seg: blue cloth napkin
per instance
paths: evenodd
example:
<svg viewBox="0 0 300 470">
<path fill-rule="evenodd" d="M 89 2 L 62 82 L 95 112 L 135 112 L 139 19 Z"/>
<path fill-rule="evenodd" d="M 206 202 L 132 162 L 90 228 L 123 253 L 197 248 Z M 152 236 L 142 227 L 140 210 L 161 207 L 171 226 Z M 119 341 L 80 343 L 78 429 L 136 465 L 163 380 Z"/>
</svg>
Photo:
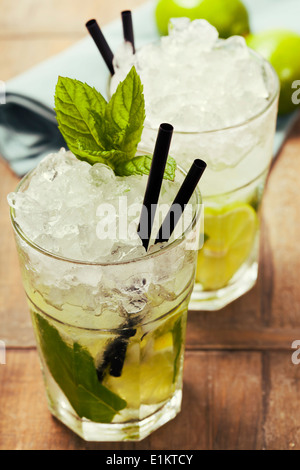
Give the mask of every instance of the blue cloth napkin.
<svg viewBox="0 0 300 470">
<path fill-rule="evenodd" d="M 52 109 L 31 98 L 13 93 L 7 93 L 6 98 L 6 104 L 0 106 L 0 153 L 9 161 L 11 166 L 15 171 L 20 176 L 26 173 L 35 166 L 37 160 L 62 147 L 66 147 L 66 143 L 58 129 L 55 113 Z"/>
<path fill-rule="evenodd" d="M 59 75 L 75 78 L 94 86 L 105 96 L 109 73 L 107 68 L 91 38 L 88 34 L 85 38 L 61 53 L 45 61 L 6 83 L 6 104 L 0 105 L 0 153 L 9 163 L 12 169 L 18 176 L 22 176 L 34 167 L 45 155 L 66 145 L 58 130 L 54 112 L 54 90 Z M 296 0 L 243 0 L 250 14 L 252 31 L 257 31 L 274 27 L 282 27 L 292 29 L 299 32 L 300 2 Z M 155 23 L 154 12 L 156 1 L 152 0 L 133 11 L 133 23 L 136 48 L 159 38 Z M 112 51 L 116 51 L 123 41 L 121 20 L 121 16 L 102 29 Z M 294 113 L 278 120 L 277 130 L 274 145 L 274 156 L 278 153 L 286 137 L 298 114 Z M 96 18 L 100 25 L 102 20 Z M 84 19 L 83 30 L 85 30 Z"/>
</svg>

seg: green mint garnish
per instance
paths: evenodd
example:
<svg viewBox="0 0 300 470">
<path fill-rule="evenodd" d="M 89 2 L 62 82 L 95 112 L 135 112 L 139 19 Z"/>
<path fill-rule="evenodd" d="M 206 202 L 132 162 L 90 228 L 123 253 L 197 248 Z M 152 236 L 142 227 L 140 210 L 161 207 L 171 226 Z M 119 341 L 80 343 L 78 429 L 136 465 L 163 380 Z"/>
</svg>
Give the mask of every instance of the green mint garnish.
<svg viewBox="0 0 300 470">
<path fill-rule="evenodd" d="M 124 176 L 129 176 L 135 174 L 144 175 L 142 174 L 149 175 L 152 159 L 149 155 L 143 155 L 141 156 L 137 156 L 130 160 L 126 161 L 120 161 L 116 168 L 117 174 Z M 164 174 L 164 178 L 173 181 L 175 176 L 176 164 L 175 160 L 169 156 L 166 165 Z"/>
<path fill-rule="evenodd" d="M 107 423 L 111 422 L 116 413 L 125 408 L 128 404 L 123 399 L 104 386 L 98 381 L 96 369 L 93 358 L 86 349 L 76 342 L 71 345 L 67 344 L 63 339 L 56 328 L 53 326 L 39 314 L 35 314 L 34 317 L 39 333 L 40 345 L 46 362 L 52 376 L 67 398 L 79 417 L 84 417 L 95 422 Z"/>
<path fill-rule="evenodd" d="M 149 156 L 135 156 L 141 138 L 145 116 L 145 106 L 142 82 L 133 66 L 124 81 L 120 82 L 109 102 L 94 88 L 77 80 L 65 77 L 59 77 L 56 88 L 55 99 L 55 109 L 59 128 L 70 150 L 78 159 L 86 161 L 90 164 L 103 163 L 111 167 L 117 176 L 127 176 L 137 174 L 149 174 L 151 160 Z M 175 160 L 169 157 L 164 177 L 165 179 L 174 180 L 175 176 L 176 164 Z"/>
<path fill-rule="evenodd" d="M 206 243 L 207 239 L 208 241 L 210 237 L 209 238 L 209 234 L 208 236 L 205 232 L 203 235 L 203 243 Z"/>
</svg>

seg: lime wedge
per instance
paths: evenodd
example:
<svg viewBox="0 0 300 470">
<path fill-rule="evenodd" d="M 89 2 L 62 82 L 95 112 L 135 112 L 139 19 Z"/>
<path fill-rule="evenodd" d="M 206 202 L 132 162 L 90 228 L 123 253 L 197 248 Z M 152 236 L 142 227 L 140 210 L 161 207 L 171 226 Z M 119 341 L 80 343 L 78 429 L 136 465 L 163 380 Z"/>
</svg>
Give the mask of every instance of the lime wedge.
<svg viewBox="0 0 300 470">
<path fill-rule="evenodd" d="M 247 259 L 251 251 L 258 226 L 258 220 L 255 210 L 249 204 L 241 203 L 236 203 L 220 208 L 205 208 L 204 217 L 204 228 L 206 239 L 202 249 L 199 251 L 196 275 L 196 282 L 200 282 L 205 290 L 215 290 L 224 287 Z"/>
<path fill-rule="evenodd" d="M 160 336 L 155 340 L 154 345 L 154 351 L 160 351 L 164 350 L 169 349 L 172 351 L 173 347 L 173 337 L 172 332 L 169 332 L 165 334 Z"/>
<path fill-rule="evenodd" d="M 148 351 L 147 357 L 143 358 L 139 365 L 139 349 L 134 347 L 135 352 L 129 350 L 123 368 L 121 377 L 114 377 L 107 375 L 104 381 L 106 387 L 115 393 L 118 392 L 120 397 L 126 397 L 126 401 L 129 408 L 137 408 L 142 404 L 155 404 L 160 403 L 168 399 L 175 392 L 175 384 L 173 383 L 174 367 L 174 356 L 172 346 L 172 340 L 171 336 L 164 335 L 161 339 L 155 341 L 154 346 L 152 340 L 151 343 L 151 352 Z"/>
<path fill-rule="evenodd" d="M 145 362 L 141 364 L 141 401 L 145 404 L 156 404 L 164 401 L 171 397 L 175 390 L 175 384 L 173 383 L 174 363 L 173 353 L 167 349 L 166 351 L 154 354 Z"/>
</svg>

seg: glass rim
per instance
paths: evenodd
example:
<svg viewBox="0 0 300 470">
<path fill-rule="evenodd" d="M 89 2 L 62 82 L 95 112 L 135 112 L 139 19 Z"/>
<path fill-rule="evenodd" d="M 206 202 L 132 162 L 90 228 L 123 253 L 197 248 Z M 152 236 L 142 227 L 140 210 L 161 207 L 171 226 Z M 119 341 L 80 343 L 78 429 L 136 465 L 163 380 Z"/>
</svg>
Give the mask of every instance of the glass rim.
<svg viewBox="0 0 300 470">
<path fill-rule="evenodd" d="M 197 224 L 201 213 L 202 197 L 198 184 L 192 196 L 192 197 L 196 197 L 195 206 L 192 219 L 187 228 L 181 235 L 181 237 L 176 239 L 157 250 L 151 253 L 146 253 L 146 255 L 135 258 L 129 260 L 112 262 L 98 262 L 78 260 L 58 255 L 45 249 L 31 240 L 29 236 L 25 234 L 25 233 L 15 220 L 15 209 L 10 206 L 10 217 L 12 225 L 15 231 L 22 239 L 29 246 L 40 253 L 53 259 L 64 262 L 78 265 L 99 267 L 117 266 L 140 262 L 155 258 L 161 255 L 170 249 L 181 244 L 186 238 L 186 237 L 193 229 Z M 36 168 L 28 172 L 19 182 L 14 191 L 15 192 L 19 192 L 22 186 L 30 177 L 35 172 Z M 188 173 L 177 164 L 177 168 L 184 176 Z"/>
<path fill-rule="evenodd" d="M 219 132 L 229 131 L 245 126 L 253 121 L 257 119 L 268 111 L 274 103 L 278 97 L 280 92 L 280 81 L 277 73 L 271 63 L 263 57 L 263 56 L 247 46 L 247 48 L 253 56 L 268 68 L 271 73 L 274 80 L 274 89 L 270 99 L 269 99 L 264 107 L 258 112 L 245 120 L 238 123 L 230 126 L 217 128 L 208 130 L 198 131 L 184 131 L 178 130 L 174 127 L 173 135 L 198 135 L 215 134 Z M 147 124 L 144 121 L 144 129 L 156 132 L 158 131 L 158 128 Z M 109 77 L 109 84 L 111 79 L 111 74 Z"/>
</svg>

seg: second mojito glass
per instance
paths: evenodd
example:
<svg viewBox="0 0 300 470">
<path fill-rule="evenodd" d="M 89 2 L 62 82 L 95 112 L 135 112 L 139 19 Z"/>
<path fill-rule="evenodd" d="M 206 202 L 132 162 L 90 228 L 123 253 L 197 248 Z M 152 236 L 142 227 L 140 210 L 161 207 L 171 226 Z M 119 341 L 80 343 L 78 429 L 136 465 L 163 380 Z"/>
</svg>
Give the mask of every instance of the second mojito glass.
<svg viewBox="0 0 300 470">
<path fill-rule="evenodd" d="M 276 73 L 269 63 L 255 53 L 251 53 L 255 61 L 260 65 L 268 92 L 268 97 L 264 109 L 258 114 L 247 120 L 231 127 L 199 132 L 177 132 L 175 127 L 170 153 L 182 167 L 188 168 L 193 158 L 203 158 L 207 163 L 207 169 L 201 181 L 201 190 L 204 207 L 204 244 L 199 252 L 195 286 L 189 307 L 194 310 L 218 310 L 248 291 L 256 281 L 258 273 L 258 252 L 259 244 L 260 208 L 265 184 L 273 154 L 273 148 L 276 125 L 279 91 L 279 81 Z M 152 146 L 156 130 L 146 126 L 142 137 L 141 146 L 147 148 Z"/>
</svg>

